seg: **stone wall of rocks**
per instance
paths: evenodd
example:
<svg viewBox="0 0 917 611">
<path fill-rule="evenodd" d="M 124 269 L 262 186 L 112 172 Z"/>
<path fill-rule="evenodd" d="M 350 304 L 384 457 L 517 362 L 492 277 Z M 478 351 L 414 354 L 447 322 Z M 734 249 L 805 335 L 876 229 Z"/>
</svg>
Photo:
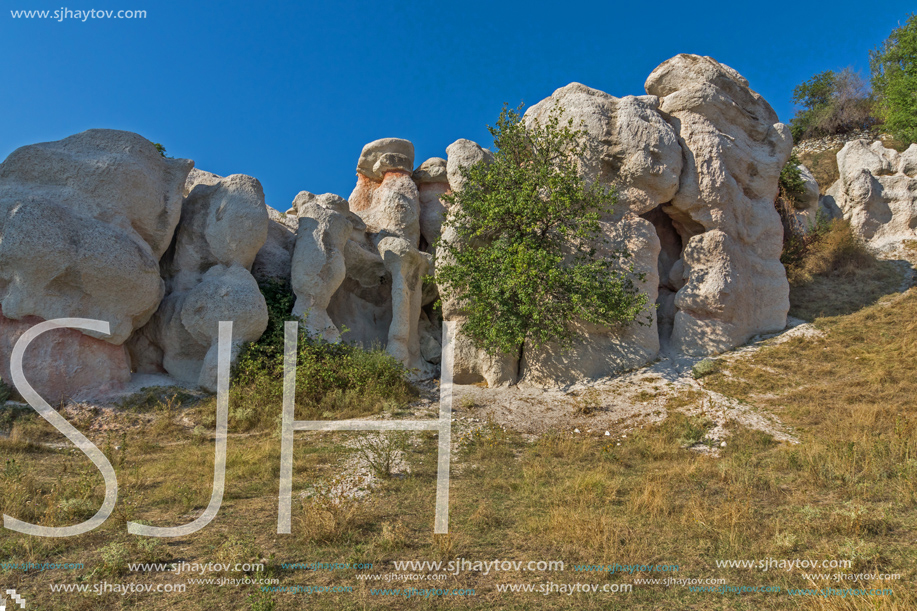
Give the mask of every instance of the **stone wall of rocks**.
<svg viewBox="0 0 917 611">
<path fill-rule="evenodd" d="M 867 130 L 857 130 L 844 134 L 838 134 L 824 137 L 805 140 L 794 146 L 794 152 L 799 153 L 820 153 L 829 150 L 842 148 L 846 144 L 855 140 L 865 139 L 871 141 L 880 140 L 884 138 L 890 138 L 890 135 L 881 133 L 879 130 Z"/>
<path fill-rule="evenodd" d="M 244 175 L 222 177 L 192 168 L 194 162 L 161 158 L 152 144 L 134 133 L 94 129 L 64 140 L 19 148 L 0 167 L 0 375 L 9 380 L 8 355 L 16 336 L 37 321 L 72 316 L 110 320 L 113 332 L 104 338 L 78 332 L 50 334 L 30 365 L 35 386 L 51 399 L 123 385 L 133 372 L 158 372 L 211 390 L 215 385 L 216 330 L 220 320 L 235 321 L 235 348 L 260 336 L 267 325 L 267 309 L 257 284 L 273 280 L 289 283 L 296 297 L 295 312 L 315 337 L 381 346 L 421 377 L 437 375 L 442 325 L 432 308 L 438 290 L 423 279 L 433 272 L 433 248 L 447 211 L 442 195 L 462 188 L 460 167 L 493 158 L 490 151 L 471 141 L 459 139 L 446 149 L 446 158 L 431 158 L 415 166 L 413 144 L 390 137 L 367 144 L 358 157 L 356 185 L 348 200 L 333 194 L 299 193 L 285 214 L 266 206 L 259 181 Z M 710 58 L 681 54 L 657 67 L 645 82 L 647 95 L 618 98 L 579 84 L 570 84 L 527 110 L 526 122 L 543 121 L 556 106 L 585 126 L 593 147 L 580 166 L 585 178 L 617 188 L 620 205 L 602 221 L 608 248 L 626 248 L 647 280 L 642 289 L 657 307 L 648 312 L 652 325 L 609 328 L 582 325 L 582 338 L 569 353 L 547 348 L 494 358 L 478 351 L 461 333 L 462 311 L 447 299 L 442 314 L 457 323 L 455 374 L 457 383 L 556 385 L 605 376 L 650 362 L 665 348 L 696 355 L 721 353 L 757 334 L 785 327 L 789 288 L 779 259 L 783 232 L 774 206 L 778 176 L 792 149 L 789 130 L 740 74 Z"/>
</svg>

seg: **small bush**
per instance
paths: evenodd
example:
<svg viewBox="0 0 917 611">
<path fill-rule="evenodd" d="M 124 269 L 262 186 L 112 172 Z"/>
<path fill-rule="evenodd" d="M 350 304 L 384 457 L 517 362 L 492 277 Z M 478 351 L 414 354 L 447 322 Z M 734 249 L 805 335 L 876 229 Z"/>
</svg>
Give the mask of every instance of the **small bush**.
<svg viewBox="0 0 917 611">
<path fill-rule="evenodd" d="M 779 178 L 780 197 L 785 199 L 794 204 L 799 201 L 805 190 L 805 182 L 799 169 L 800 161 L 796 153 L 794 151 L 781 171 Z"/>
<path fill-rule="evenodd" d="M 416 395 L 416 391 L 407 380 L 408 370 L 393 357 L 381 349 L 367 350 L 359 346 L 345 343 L 331 343 L 311 336 L 300 326 L 295 399 L 298 419 L 318 419 L 322 417 L 340 419 L 380 412 L 386 402 L 405 402 Z M 293 319 L 291 313 L 295 297 L 288 285 L 273 282 L 260 287 L 268 305 L 269 319 L 268 328 L 260 339 L 243 348 L 233 372 L 233 387 L 230 393 L 230 424 L 234 429 L 273 428 L 282 398 L 284 322 Z"/>
<path fill-rule="evenodd" d="M 792 276 L 798 272 L 804 265 L 805 261 L 816 251 L 822 238 L 830 232 L 832 227 L 832 222 L 820 211 L 816 214 L 816 218 L 813 224 L 806 228 L 801 228 L 788 217 L 788 211 L 782 210 L 778 204 L 778 209 L 781 213 L 781 217 L 784 222 L 784 243 L 781 255 L 781 262 L 787 269 L 788 276 Z"/>
<path fill-rule="evenodd" d="M 717 373 L 721 371 L 721 364 L 719 360 L 706 358 L 700 361 L 692 367 L 692 376 L 694 379 L 698 379 Z"/>
<path fill-rule="evenodd" d="M 409 434 L 405 431 L 388 431 L 376 434 L 367 434 L 357 437 L 357 452 L 368 465 L 373 474 L 378 478 L 385 479 L 391 477 L 397 465 L 403 460 L 409 445 Z"/>
<path fill-rule="evenodd" d="M 249 605 L 250 611 L 275 611 L 275 603 L 270 592 L 264 591 L 249 596 Z"/>
<path fill-rule="evenodd" d="M 706 436 L 708 431 L 714 426 L 713 422 L 705 419 L 694 417 L 690 417 L 680 421 L 679 432 L 679 444 L 683 447 L 691 447 L 706 442 Z"/>
<path fill-rule="evenodd" d="M 130 555 L 128 547 L 123 543 L 113 542 L 100 549 L 101 563 L 98 568 L 101 573 L 107 575 L 118 575 L 127 572 L 127 564 L 130 559 Z"/>
</svg>

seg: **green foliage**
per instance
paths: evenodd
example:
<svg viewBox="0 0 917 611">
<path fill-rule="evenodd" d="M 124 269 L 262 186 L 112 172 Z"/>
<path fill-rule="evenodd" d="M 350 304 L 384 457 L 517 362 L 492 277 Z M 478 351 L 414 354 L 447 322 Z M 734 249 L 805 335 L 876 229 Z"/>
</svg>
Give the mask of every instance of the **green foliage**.
<svg viewBox="0 0 917 611">
<path fill-rule="evenodd" d="M 870 53 L 872 76 L 872 85 L 879 101 L 879 106 L 885 128 L 897 139 L 907 144 L 917 142 L 917 14 L 912 14 L 904 25 L 893 30 L 890 36 L 879 48 Z"/>
<path fill-rule="evenodd" d="M 794 151 L 781 171 L 779 179 L 780 196 L 791 203 L 797 203 L 805 192 L 805 183 L 798 165 L 802 164 Z"/>
<path fill-rule="evenodd" d="M 785 234 L 784 246 L 781 256 L 781 263 L 789 270 L 802 264 L 817 247 L 819 243 L 832 229 L 832 222 L 820 209 L 816 214 L 815 220 L 809 227 L 799 231 L 792 231 Z"/>
<path fill-rule="evenodd" d="M 391 477 L 398 463 L 403 460 L 410 446 L 410 434 L 406 431 L 387 431 L 376 434 L 364 434 L 359 436 L 356 441 L 357 452 L 361 456 L 375 476 L 381 479 L 386 479 Z"/>
<path fill-rule="evenodd" d="M 436 278 L 442 294 L 458 300 L 468 319 L 462 329 L 477 347 L 492 353 L 519 353 L 524 345 L 536 348 L 551 341 L 568 348 L 575 336 L 575 320 L 607 325 L 636 321 L 647 304 L 645 296 L 637 291 L 632 265 L 621 271 L 621 261 L 631 254 L 605 247 L 600 255 L 597 248 L 604 245 L 601 218 L 610 213 L 617 199 L 614 192 L 596 184 L 589 185 L 579 176 L 578 161 L 587 151 L 585 132 L 573 128 L 572 120 L 561 125 L 562 108 L 555 108 L 546 123 L 526 128 L 518 111 L 504 107 L 495 126 L 490 128 L 496 149 L 493 163 L 480 162 L 462 169 L 465 188 L 446 197 L 451 212 L 443 224 L 455 237 L 438 241 Z"/>
<path fill-rule="evenodd" d="M 695 364 L 692 368 L 692 376 L 694 379 L 698 379 L 717 373 L 721 371 L 721 364 L 719 360 L 715 359 L 706 358 Z"/>
<path fill-rule="evenodd" d="M 714 427 L 715 423 L 704 418 L 698 417 L 683 417 L 673 421 L 673 427 L 678 437 L 678 443 L 684 447 L 691 447 L 700 444 L 708 444 L 712 441 L 706 438 L 708 431 Z"/>
<path fill-rule="evenodd" d="M 412 397 L 415 391 L 406 378 L 408 372 L 401 363 L 381 349 L 367 350 L 359 346 L 343 343 L 330 343 L 310 335 L 301 326 L 298 347 L 296 402 L 299 419 L 325 417 L 343 418 L 380 411 L 384 402 L 402 402 Z M 241 352 L 234 369 L 230 401 L 230 421 L 234 428 L 268 428 L 275 425 L 282 399 L 284 321 L 295 319 L 291 313 L 295 298 L 289 286 L 273 282 L 260 286 L 268 305 L 269 321 L 267 330 L 259 340 L 246 345 Z"/>
<path fill-rule="evenodd" d="M 166 157 L 166 148 L 160 143 L 154 143 L 155 147 L 162 157 Z"/>
<path fill-rule="evenodd" d="M 273 598 L 269 592 L 263 590 L 255 594 L 251 594 L 249 597 L 249 601 L 250 611 L 274 611 L 276 607 Z"/>
<path fill-rule="evenodd" d="M 873 112 L 873 102 L 861 77 L 849 67 L 837 72 L 829 70 L 815 75 L 795 88 L 791 99 L 793 103 L 801 106 L 791 121 L 791 130 L 794 140 L 798 142 L 803 139 L 846 133 L 860 129 L 867 129 L 875 125 L 877 121 Z"/>
</svg>

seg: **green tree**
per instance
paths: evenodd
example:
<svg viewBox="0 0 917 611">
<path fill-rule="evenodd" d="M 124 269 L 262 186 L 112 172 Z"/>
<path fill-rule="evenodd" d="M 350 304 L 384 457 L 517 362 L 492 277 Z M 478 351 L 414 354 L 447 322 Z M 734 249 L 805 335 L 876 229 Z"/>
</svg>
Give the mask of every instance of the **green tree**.
<svg viewBox="0 0 917 611">
<path fill-rule="evenodd" d="M 568 349 L 576 335 L 575 322 L 581 320 L 604 325 L 628 323 L 640 319 L 647 300 L 634 283 L 642 280 L 624 260 L 631 256 L 625 250 L 603 249 L 613 254 L 599 257 L 596 248 L 604 243 L 601 221 L 617 202 L 614 191 L 597 184 L 587 184 L 578 171 L 578 162 L 588 146 L 584 131 L 574 129 L 572 120 L 561 125 L 562 108 L 555 108 L 546 123 L 526 127 L 518 111 L 504 107 L 495 127 L 488 127 L 496 145 L 492 164 L 484 161 L 461 169 L 465 187 L 445 198 L 450 209 L 437 250 L 436 280 L 445 298 L 456 298 L 468 319 L 462 330 L 476 346 L 490 353 L 521 354 L 524 347 L 536 348 L 552 341 Z"/>
<path fill-rule="evenodd" d="M 910 16 L 904 25 L 894 29 L 888 39 L 877 49 L 870 53 L 873 89 L 879 101 L 879 109 L 885 128 L 897 139 L 907 143 L 917 142 L 917 13 Z"/>
<path fill-rule="evenodd" d="M 801 107 L 792 119 L 790 124 L 793 137 L 797 142 L 803 139 L 838 134 L 871 127 L 877 122 L 873 112 L 873 103 L 864 80 L 849 67 L 837 72 L 830 70 L 819 73 L 794 88 L 791 101 Z"/>
</svg>

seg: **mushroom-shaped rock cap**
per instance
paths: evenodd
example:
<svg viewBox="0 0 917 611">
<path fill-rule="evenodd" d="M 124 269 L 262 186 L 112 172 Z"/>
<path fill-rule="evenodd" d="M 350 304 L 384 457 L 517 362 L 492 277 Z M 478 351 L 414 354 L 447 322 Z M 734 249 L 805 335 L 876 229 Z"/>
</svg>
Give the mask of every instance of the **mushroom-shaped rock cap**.
<svg viewBox="0 0 917 611">
<path fill-rule="evenodd" d="M 448 183 L 447 174 L 447 163 L 445 159 L 437 157 L 433 157 L 423 162 L 414 172 L 412 177 L 415 183 L 419 184 L 434 183 Z"/>
<path fill-rule="evenodd" d="M 357 172 L 374 180 L 382 180 L 386 171 L 399 170 L 411 173 L 414 166 L 414 146 L 410 141 L 396 138 L 384 138 L 371 142 L 363 147 L 357 166 Z"/>
</svg>

